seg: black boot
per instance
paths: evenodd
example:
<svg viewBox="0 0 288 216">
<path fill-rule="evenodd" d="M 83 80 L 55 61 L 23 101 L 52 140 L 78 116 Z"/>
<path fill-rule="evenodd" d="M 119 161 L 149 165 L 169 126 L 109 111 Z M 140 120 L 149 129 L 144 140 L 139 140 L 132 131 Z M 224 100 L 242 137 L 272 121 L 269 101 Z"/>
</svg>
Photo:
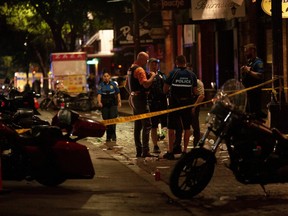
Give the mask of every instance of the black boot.
<svg viewBox="0 0 288 216">
<path fill-rule="evenodd" d="M 136 157 L 141 157 L 142 155 L 142 149 L 140 148 L 138 149 L 137 147 L 136 152 Z"/>
<path fill-rule="evenodd" d="M 143 159 L 144 158 L 147 157 L 151 157 L 151 155 L 149 151 L 149 149 L 144 148 L 142 154 Z"/>
</svg>

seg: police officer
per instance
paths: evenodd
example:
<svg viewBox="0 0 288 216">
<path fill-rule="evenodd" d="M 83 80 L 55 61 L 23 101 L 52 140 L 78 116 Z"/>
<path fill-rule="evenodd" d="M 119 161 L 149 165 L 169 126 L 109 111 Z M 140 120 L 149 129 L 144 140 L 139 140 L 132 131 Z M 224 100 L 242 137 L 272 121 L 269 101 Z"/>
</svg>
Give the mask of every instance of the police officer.
<svg viewBox="0 0 288 216">
<path fill-rule="evenodd" d="M 103 109 L 102 110 L 102 117 L 104 120 L 109 119 L 116 118 L 118 115 L 118 107 L 121 107 L 121 102 L 120 91 L 118 85 L 118 84 L 113 81 L 109 80 L 112 78 L 108 72 L 104 72 L 103 77 L 102 76 L 103 81 L 99 84 L 97 92 L 98 93 L 97 98 L 98 106 Z M 115 141 L 116 141 L 116 126 L 115 124 L 113 125 L 109 125 L 107 126 L 106 137 L 106 142 Z"/>
<path fill-rule="evenodd" d="M 197 88 L 197 76 L 191 71 L 186 69 L 186 60 L 185 56 L 181 55 L 176 57 L 176 68 L 170 72 L 164 84 L 163 90 L 167 95 L 169 92 L 169 108 L 175 108 L 184 106 L 192 104 L 195 102 L 195 96 L 198 93 Z M 187 108 L 181 110 L 168 113 L 168 140 L 169 148 L 166 154 L 163 155 L 163 157 L 170 160 L 174 159 L 173 148 L 174 143 L 175 139 L 175 131 L 181 124 L 184 130 L 184 135 L 183 140 L 184 144 L 183 153 L 187 151 L 188 142 L 191 135 L 191 130 L 190 130 L 192 122 L 192 112 L 191 108 Z"/>
<path fill-rule="evenodd" d="M 257 50 L 255 44 L 250 43 L 244 46 L 245 55 L 247 59 L 247 64 L 241 67 L 242 82 L 243 84 L 246 88 L 258 85 L 264 81 L 264 67 L 263 60 L 258 57 L 257 54 Z M 256 88 L 249 91 L 247 91 L 247 97 L 248 101 L 246 109 L 246 112 L 252 113 L 258 118 L 265 118 L 266 116 L 262 110 L 262 93 L 260 88 Z"/>
<path fill-rule="evenodd" d="M 166 94 L 164 94 L 163 90 L 164 82 L 166 78 L 165 74 L 159 70 L 159 60 L 155 58 L 150 58 L 148 62 L 149 69 L 150 73 L 152 71 L 156 73 L 156 75 L 152 84 L 150 88 L 149 98 L 150 110 L 152 112 L 164 110 L 168 109 L 167 108 L 167 101 Z M 151 132 L 151 137 L 153 144 L 153 152 L 155 153 L 159 153 L 161 152 L 159 147 L 157 143 L 158 139 L 157 128 L 158 130 L 158 126 L 159 122 L 161 124 L 161 128 L 167 127 L 167 114 L 162 114 L 164 115 L 160 115 L 152 117 L 151 118 L 152 127 Z"/>
</svg>

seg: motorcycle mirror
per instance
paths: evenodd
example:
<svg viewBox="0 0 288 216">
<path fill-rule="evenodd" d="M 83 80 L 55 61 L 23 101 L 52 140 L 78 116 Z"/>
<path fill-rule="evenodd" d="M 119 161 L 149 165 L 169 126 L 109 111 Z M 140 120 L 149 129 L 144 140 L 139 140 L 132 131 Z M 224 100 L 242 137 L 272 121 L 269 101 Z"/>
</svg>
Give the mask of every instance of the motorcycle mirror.
<svg viewBox="0 0 288 216">
<path fill-rule="evenodd" d="M 211 82 L 211 87 L 216 90 L 217 88 L 216 82 Z"/>
<path fill-rule="evenodd" d="M 35 97 L 38 98 L 42 97 L 41 96 L 41 94 L 37 93 L 35 93 Z"/>
</svg>

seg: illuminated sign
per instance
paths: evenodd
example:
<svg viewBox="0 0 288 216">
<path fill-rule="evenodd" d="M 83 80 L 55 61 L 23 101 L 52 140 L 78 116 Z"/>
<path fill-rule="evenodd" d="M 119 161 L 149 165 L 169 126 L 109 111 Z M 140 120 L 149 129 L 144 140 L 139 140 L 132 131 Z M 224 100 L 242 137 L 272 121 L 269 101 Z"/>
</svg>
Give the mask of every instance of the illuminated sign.
<svg viewBox="0 0 288 216">
<path fill-rule="evenodd" d="M 230 19 L 238 17 L 244 17 L 245 15 L 245 5 L 244 1 L 236 0 L 193 0 L 191 10 L 192 8 L 192 19 L 194 20 L 198 20 L 219 19 Z"/>
<path fill-rule="evenodd" d="M 271 16 L 272 15 L 272 11 L 271 0 L 262 0 L 261 5 L 263 11 L 267 14 Z M 288 0 L 282 0 L 282 18 L 288 18 Z"/>
<path fill-rule="evenodd" d="M 182 9 L 186 9 L 191 7 L 191 0 L 150 0 L 150 9 L 153 10 L 171 10 Z"/>
</svg>

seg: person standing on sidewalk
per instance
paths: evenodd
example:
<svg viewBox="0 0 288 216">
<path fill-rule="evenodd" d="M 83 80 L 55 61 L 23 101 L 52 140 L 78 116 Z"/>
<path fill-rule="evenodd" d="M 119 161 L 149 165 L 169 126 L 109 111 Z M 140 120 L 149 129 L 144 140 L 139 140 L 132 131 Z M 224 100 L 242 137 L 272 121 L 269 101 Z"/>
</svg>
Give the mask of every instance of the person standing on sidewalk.
<svg viewBox="0 0 288 216">
<path fill-rule="evenodd" d="M 194 147 L 195 147 L 200 139 L 201 135 L 199 118 L 200 110 L 200 106 L 194 106 L 196 107 L 192 107 L 192 119 L 193 137 L 194 137 L 193 142 Z M 173 152 L 174 154 L 178 154 L 182 152 L 181 142 L 182 138 L 183 129 L 181 128 L 179 129 L 177 129 L 175 135 L 175 140 L 173 148 Z M 205 96 L 205 91 L 203 82 L 199 79 L 197 79 L 197 92 L 195 104 L 199 104 L 200 103 L 204 100 Z M 191 71 L 193 71 L 192 65 L 189 63 L 187 63 L 187 67 L 186 68 Z"/>
<path fill-rule="evenodd" d="M 200 108 L 200 106 L 194 106 L 196 107 L 192 107 L 192 119 L 193 137 L 194 137 L 193 142 L 194 147 L 196 146 L 200 139 L 201 135 L 199 118 Z M 203 102 L 203 101 L 205 97 L 205 91 L 203 82 L 199 79 L 197 79 L 197 91 L 195 104 L 199 104 L 199 103 Z M 187 64 L 187 69 L 193 71 L 192 65 L 188 63 Z"/>
<path fill-rule="evenodd" d="M 166 79 L 166 75 L 159 70 L 159 60 L 155 58 L 150 58 L 148 62 L 149 68 L 150 73 L 151 71 L 156 73 L 156 75 L 150 89 L 149 97 L 150 111 L 151 112 L 159 111 L 168 109 L 167 108 L 167 98 L 163 91 L 164 82 Z M 152 117 L 151 118 L 152 125 L 151 132 L 151 137 L 153 144 L 153 152 L 155 153 L 159 153 L 161 152 L 159 147 L 157 143 L 158 141 L 158 136 L 157 131 L 159 122 L 161 124 L 161 128 L 167 127 L 167 114 L 162 114 L 164 115 L 160 115 Z"/>
<path fill-rule="evenodd" d="M 260 59 L 257 55 L 257 49 L 255 45 L 251 43 L 246 45 L 245 44 L 244 49 L 245 55 L 247 59 L 247 64 L 241 67 L 242 82 L 243 84 L 246 88 L 258 85 L 264 81 L 264 65 L 262 59 Z M 247 105 L 246 112 L 253 113 L 258 118 L 265 118 L 266 116 L 262 110 L 262 99 L 261 101 L 262 95 L 261 90 L 260 88 L 256 88 L 249 91 L 247 91 Z"/>
<path fill-rule="evenodd" d="M 118 86 L 116 82 L 111 81 L 111 77 L 109 73 L 105 71 L 102 77 L 103 81 L 99 84 L 97 92 L 97 102 L 99 107 L 102 108 L 102 117 L 104 120 L 108 119 L 117 118 L 118 114 L 118 107 L 121 107 L 121 102 L 120 91 Z M 115 141 L 116 141 L 116 124 L 112 124 L 114 125 L 109 125 L 107 126 L 106 135 L 106 142 Z"/>
<path fill-rule="evenodd" d="M 127 73 L 127 87 L 130 94 L 129 99 L 129 103 L 132 109 L 134 115 L 142 114 L 150 112 L 149 107 L 148 100 L 149 88 L 152 84 L 155 77 L 155 72 L 150 72 L 149 77 L 145 70 L 146 65 L 149 58 L 149 55 L 145 52 L 141 52 L 137 54 L 137 58 L 133 64 L 132 64 Z M 136 150 L 136 157 L 146 157 L 151 156 L 149 146 L 149 139 L 151 127 L 151 118 L 146 118 L 144 119 L 134 121 L 134 138 Z M 141 138 L 141 131 L 142 133 L 142 141 Z"/>
<path fill-rule="evenodd" d="M 163 89 L 164 93 L 169 94 L 169 108 L 175 108 L 193 104 L 195 99 L 194 98 L 197 93 L 197 76 L 191 71 L 186 69 L 186 60 L 185 56 L 181 55 L 176 57 L 176 68 L 170 72 L 165 82 Z M 184 135 L 183 140 L 184 144 L 183 153 L 187 152 L 187 148 L 191 134 L 190 130 L 192 122 L 192 113 L 191 108 L 187 108 L 181 110 L 168 113 L 168 140 L 169 148 L 166 154 L 163 155 L 163 158 L 170 160 L 174 159 L 173 146 L 175 139 L 175 131 L 180 124 L 184 130 Z"/>
</svg>

